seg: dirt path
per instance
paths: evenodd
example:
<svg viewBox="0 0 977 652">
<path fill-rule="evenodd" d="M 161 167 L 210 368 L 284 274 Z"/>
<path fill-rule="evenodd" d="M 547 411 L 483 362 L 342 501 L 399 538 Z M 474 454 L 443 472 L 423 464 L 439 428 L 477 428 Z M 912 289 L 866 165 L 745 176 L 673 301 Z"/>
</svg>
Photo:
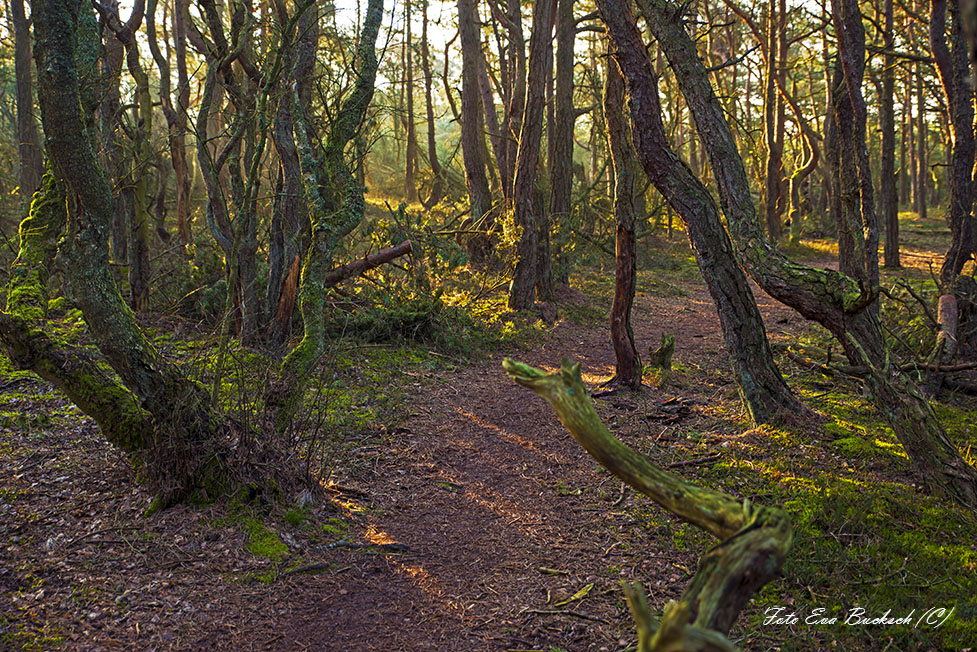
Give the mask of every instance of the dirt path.
<svg viewBox="0 0 977 652">
<path fill-rule="evenodd" d="M 365 537 L 378 543 L 395 542 L 409 546 L 408 554 L 370 557 L 349 553 L 339 563 L 342 574 L 290 582 L 292 620 L 284 637 L 275 640 L 278 649 L 338 650 L 621 650 L 634 643 L 630 618 L 621 597 L 620 580 L 641 579 L 658 607 L 679 594 L 696 563 L 696 550 L 677 550 L 670 533 L 672 520 L 643 498 L 622 491 L 621 483 L 601 469 L 573 441 L 542 401 L 513 383 L 502 373 L 500 356 L 421 386 L 411 398 L 412 412 L 393 450 L 377 454 L 370 476 L 358 479 L 370 494 L 356 498 L 369 509 L 361 519 Z M 704 291 L 671 300 L 638 298 L 635 327 L 641 351 L 657 341 L 663 324 L 678 335 L 677 362 L 702 368 L 715 377 L 690 392 L 647 390 L 642 397 L 619 398 L 622 410 L 603 404 L 612 419 L 619 418 L 634 438 L 660 437 L 667 428 L 651 420 L 636 428 L 628 412 L 676 396 L 696 401 L 690 424 L 707 422 L 714 411 L 739 412 L 715 313 Z M 520 359 L 542 367 L 553 367 L 564 354 L 583 362 L 586 382 L 595 384 L 613 375 L 613 354 L 601 328 L 579 326 L 563 321 L 540 350 L 519 354 Z M 762 301 L 774 340 L 797 320 L 764 296 Z M 584 598 L 560 604 L 590 586 Z M 661 527 L 648 531 L 649 520 Z"/>
<path fill-rule="evenodd" d="M 241 528 L 214 526 L 219 517 L 190 507 L 175 508 L 147 521 L 139 515 L 146 503 L 126 466 L 83 419 L 74 440 L 20 433 L 12 437 L 23 462 L 2 474 L 7 500 L 0 500 L 0 520 L 7 542 L 0 550 L 0 590 L 16 599 L 4 612 L 71 650 L 209 650 L 412 651 L 623 650 L 635 642 L 619 581 L 642 580 L 656 608 L 681 592 L 707 539 L 676 522 L 601 469 L 573 441 L 543 402 L 505 377 L 498 357 L 418 382 L 408 398 L 411 416 L 393 435 L 393 447 L 360 451 L 363 469 L 335 499 L 353 525 L 342 535 L 347 543 L 399 544 L 407 549 L 394 555 L 376 547 L 339 547 L 311 550 L 294 541 L 293 553 L 323 565 L 322 573 L 281 576 L 269 583 L 241 583 L 263 567 L 246 552 Z M 677 433 L 698 429 L 709 433 L 711 444 L 746 427 L 730 375 L 714 307 L 703 289 L 691 287 L 687 297 L 637 299 L 634 328 L 641 352 L 657 342 L 663 330 L 677 334 L 676 377 L 665 388 L 599 401 L 599 409 L 618 434 L 665 464 L 692 456 L 692 445 Z M 512 355 L 531 364 L 552 369 L 565 354 L 583 363 L 585 381 L 594 386 L 612 375 L 613 355 L 603 325 L 580 326 L 565 320 L 558 324 L 539 349 Z M 758 292 L 772 341 L 802 321 Z M 655 409 L 669 397 L 693 401 L 678 421 Z M 65 453 L 84 456 L 87 466 L 58 468 Z"/>
</svg>

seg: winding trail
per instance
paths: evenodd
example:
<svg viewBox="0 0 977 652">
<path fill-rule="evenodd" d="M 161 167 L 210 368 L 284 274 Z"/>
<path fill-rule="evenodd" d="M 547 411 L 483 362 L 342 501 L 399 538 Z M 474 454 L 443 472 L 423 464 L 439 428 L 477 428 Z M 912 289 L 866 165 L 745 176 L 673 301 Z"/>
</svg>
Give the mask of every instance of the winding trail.
<svg viewBox="0 0 977 652">
<path fill-rule="evenodd" d="M 329 551 L 340 572 L 286 580 L 286 590 L 278 598 L 291 614 L 287 629 L 264 641 L 251 641 L 253 649 L 455 651 L 488 650 L 619 650 L 633 644 L 632 624 L 621 595 L 620 580 L 641 579 L 655 604 L 661 605 L 681 592 L 701 550 L 696 544 L 679 551 L 673 541 L 673 519 L 599 468 L 569 436 L 543 402 L 515 384 L 501 371 L 501 355 L 445 376 L 431 377 L 410 395 L 411 417 L 395 433 L 393 449 L 375 453 L 369 472 L 356 480 L 368 493 L 347 498 L 365 509 L 357 518 L 364 538 L 377 543 L 402 543 L 410 548 L 406 554 L 366 555 L 361 551 Z M 638 297 L 634 328 L 640 351 L 657 342 L 664 322 L 677 336 L 676 362 L 703 371 L 707 379 L 687 389 L 650 390 L 610 400 L 611 417 L 634 445 L 665 431 L 660 425 L 633 418 L 632 412 L 674 396 L 696 401 L 689 424 L 710 422 L 715 411 L 740 414 L 713 305 L 703 290 L 690 290 L 690 296 L 669 299 Z M 513 355 L 539 367 L 554 368 L 565 354 L 583 363 L 585 383 L 596 385 L 613 375 L 613 353 L 602 327 L 560 322 L 540 349 Z M 764 296 L 759 298 L 774 341 L 801 320 Z M 746 426 L 741 417 L 727 430 L 737 432 Z M 583 589 L 584 597 L 561 604 Z"/>
</svg>

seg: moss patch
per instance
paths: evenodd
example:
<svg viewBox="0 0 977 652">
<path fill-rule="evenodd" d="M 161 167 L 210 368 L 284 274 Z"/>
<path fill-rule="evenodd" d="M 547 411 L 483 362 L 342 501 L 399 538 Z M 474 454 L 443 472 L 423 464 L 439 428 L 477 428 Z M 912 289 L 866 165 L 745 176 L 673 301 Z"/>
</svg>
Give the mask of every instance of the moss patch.
<svg viewBox="0 0 977 652">
<path fill-rule="evenodd" d="M 276 533 L 265 525 L 260 519 L 248 519 L 243 523 L 248 537 L 247 549 L 254 555 L 278 563 L 289 555 L 288 547 Z"/>
</svg>

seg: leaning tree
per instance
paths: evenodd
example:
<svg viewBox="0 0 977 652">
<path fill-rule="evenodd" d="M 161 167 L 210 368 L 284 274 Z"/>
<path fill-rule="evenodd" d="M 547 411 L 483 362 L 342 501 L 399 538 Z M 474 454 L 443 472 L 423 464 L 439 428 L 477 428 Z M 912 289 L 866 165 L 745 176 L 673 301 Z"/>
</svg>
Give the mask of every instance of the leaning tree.
<svg viewBox="0 0 977 652">
<path fill-rule="evenodd" d="M 864 63 L 864 33 L 856 1 L 838 0 L 833 3 L 833 15 L 840 38 L 836 79 L 840 78 L 832 114 L 850 173 L 842 179 L 849 199 L 841 226 L 851 240 L 844 267 L 849 273 L 807 267 L 789 259 L 766 238 L 759 224 L 746 172 L 724 112 L 693 41 L 684 24 L 686 5 L 676 5 L 663 0 L 640 0 L 639 5 L 647 24 L 670 63 L 710 159 L 723 212 L 739 258 L 751 277 L 770 295 L 824 326 L 842 345 L 849 360 L 865 369 L 864 379 L 876 405 L 926 482 L 937 492 L 970 507 L 977 505 L 977 472 L 962 457 L 913 381 L 891 359 L 875 307 L 878 299 L 878 241 L 865 143 L 866 108 L 860 89 Z M 656 184 L 674 206 L 692 205 L 718 219 L 719 209 L 708 190 L 675 155 L 666 139 L 655 71 L 626 0 L 599 0 L 598 4 L 627 83 L 636 150 Z"/>
</svg>

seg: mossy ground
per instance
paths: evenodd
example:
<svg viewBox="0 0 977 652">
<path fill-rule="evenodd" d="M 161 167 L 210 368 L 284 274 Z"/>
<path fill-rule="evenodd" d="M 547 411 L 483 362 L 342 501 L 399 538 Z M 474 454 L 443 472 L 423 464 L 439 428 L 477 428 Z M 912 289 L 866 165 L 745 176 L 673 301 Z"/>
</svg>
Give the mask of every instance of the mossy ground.
<svg viewBox="0 0 977 652">
<path fill-rule="evenodd" d="M 730 447 L 730 458 L 703 473 L 704 480 L 724 485 L 764 503 L 783 505 L 793 519 L 795 542 L 782 571 L 785 578 L 766 587 L 748 610 L 740 644 L 751 650 L 772 639 L 785 650 L 838 649 L 867 650 L 895 649 L 963 649 L 977 639 L 977 621 L 974 610 L 977 599 L 977 545 L 973 536 L 977 521 L 972 513 L 926 494 L 891 430 L 886 428 L 855 388 L 824 394 L 815 378 L 803 378 L 795 385 L 808 403 L 832 419 L 821 430 L 771 430 Z M 972 409 L 940 403 L 939 411 L 956 444 L 964 451 L 977 443 L 977 433 L 962 424 L 974 423 Z M 858 607 L 874 618 L 890 610 L 893 618 L 915 613 L 911 626 L 845 626 L 844 619 Z M 802 616 L 800 623 L 791 627 L 763 625 L 765 609 L 778 607 Z M 954 613 L 939 627 L 916 622 L 927 610 L 941 608 Z M 824 608 L 826 617 L 840 616 L 840 625 L 807 625 L 804 618 Z"/>
</svg>

